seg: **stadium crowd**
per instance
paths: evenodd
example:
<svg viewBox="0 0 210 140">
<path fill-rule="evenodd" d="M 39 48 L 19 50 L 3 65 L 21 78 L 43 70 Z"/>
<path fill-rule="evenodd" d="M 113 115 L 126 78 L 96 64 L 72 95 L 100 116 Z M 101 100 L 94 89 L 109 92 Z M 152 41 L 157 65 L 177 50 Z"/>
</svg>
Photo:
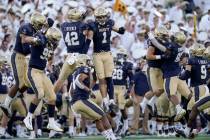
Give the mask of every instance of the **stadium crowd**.
<svg viewBox="0 0 210 140">
<path fill-rule="evenodd" d="M 67 14 L 70 9 L 79 9 L 85 16 L 83 21 L 89 23 L 95 20 L 94 14 L 94 10 L 100 7 L 104 7 L 108 11 L 110 19 L 114 19 L 116 27 L 124 27 L 125 30 L 123 34 L 119 32 L 112 32 L 110 40 L 111 48 L 111 52 L 114 58 L 115 64 L 119 62 L 119 54 L 126 55 L 126 59 L 132 66 L 129 72 L 132 71 L 134 79 L 133 80 L 134 88 L 130 87 L 129 82 L 126 83 L 127 89 L 119 91 L 124 93 L 123 97 L 126 101 L 121 109 L 121 104 L 117 105 L 120 111 L 113 111 L 110 116 L 114 118 L 110 123 L 115 133 L 120 136 L 125 136 L 133 134 L 155 135 L 167 137 L 176 135 L 174 128 L 184 129 L 188 127 L 185 120 L 175 122 L 165 118 L 158 113 L 158 108 L 153 110 L 153 104 L 144 110 L 140 104 L 144 100 L 144 94 L 150 92 L 145 89 L 145 92 L 138 94 L 138 90 L 142 91 L 146 87 L 151 88 L 137 78 L 143 76 L 143 80 L 147 81 L 147 74 L 148 64 L 146 60 L 146 56 L 149 49 L 148 40 L 153 38 L 147 34 L 162 26 L 166 27 L 170 37 L 178 32 L 182 32 L 186 35 L 186 40 L 182 45 L 184 48 L 184 55 L 179 63 L 186 64 L 185 60 L 189 57 L 192 47 L 198 43 L 204 45 L 207 49 L 210 45 L 210 1 L 204 0 L 122 0 L 126 10 L 114 10 L 115 0 L 0 0 L 0 59 L 6 58 L 8 63 L 3 65 L 1 69 L 2 76 L 0 80 L 1 84 L 0 89 L 0 102 L 4 103 L 6 94 L 15 82 L 10 64 L 10 59 L 12 55 L 19 27 L 28 22 L 35 11 L 39 11 L 43 15 L 47 17 L 48 24 L 54 24 L 51 26 L 61 29 L 62 25 L 68 19 Z M 73 114 L 70 109 L 68 90 L 70 86 L 68 81 L 64 81 L 64 85 L 57 95 L 56 102 L 57 122 L 60 127 L 65 128 L 65 131 L 70 137 L 74 136 L 99 135 L 95 125 L 90 121 L 85 119 L 78 114 L 73 116 L 68 114 Z M 1 138 L 24 137 L 29 138 L 42 137 L 42 132 L 46 130 L 46 114 L 45 100 L 39 104 L 39 109 L 35 111 L 36 125 L 35 124 L 36 131 L 31 131 L 30 137 L 24 125 L 20 121 L 24 114 L 21 110 L 22 106 L 14 111 L 10 122 L 7 117 L 2 117 L 0 129 L 0 134 Z M 59 73 L 68 53 L 66 47 L 64 36 L 60 41 L 55 51 L 53 61 L 46 65 L 47 74 L 53 82 L 57 81 Z M 197 117 L 196 133 L 206 133 L 210 134 L 210 122 L 203 114 Z M 23 99 L 28 109 L 31 101 L 33 91 L 29 89 L 25 94 L 17 97 Z M 50 130 L 49 138 L 63 136 L 64 132 L 58 132 Z M 87 54 L 92 58 L 93 48 L 93 42 L 91 42 L 90 47 Z M 182 99 L 183 108 L 187 107 L 185 99 Z M 114 92 L 116 97 L 116 93 L 118 87 L 114 87 Z M 112 78 L 116 77 L 114 70 Z M 102 101 L 102 97 L 94 97 L 101 98 L 99 105 Z M 129 76 L 125 78 L 131 80 Z M 73 77 L 69 76 L 69 81 Z M 3 112 L 1 112 L 0 116 L 3 116 Z M 75 118 L 75 126 L 74 123 L 74 116 Z M 143 74 L 141 76 L 140 70 Z M 207 76 L 209 79 L 209 72 Z M 97 91 L 100 89 L 96 87 Z"/>
</svg>

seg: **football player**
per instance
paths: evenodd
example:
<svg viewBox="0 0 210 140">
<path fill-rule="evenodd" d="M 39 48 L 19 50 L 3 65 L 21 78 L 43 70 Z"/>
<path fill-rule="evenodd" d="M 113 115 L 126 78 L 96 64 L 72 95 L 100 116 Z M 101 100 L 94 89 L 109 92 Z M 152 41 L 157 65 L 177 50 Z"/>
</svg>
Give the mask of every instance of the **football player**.
<svg viewBox="0 0 210 140">
<path fill-rule="evenodd" d="M 42 41 L 37 38 L 32 36 L 36 33 L 36 32 L 41 30 L 44 24 L 46 24 L 46 17 L 37 12 L 36 12 L 32 14 L 31 18 L 30 23 L 23 24 L 19 29 L 16 37 L 16 41 L 13 53 L 11 57 L 11 63 L 16 84 L 15 82 L 15 84 L 10 90 L 3 104 L 0 105 L 2 109 L 7 116 L 11 116 L 10 104 L 17 93 L 18 91 L 22 93 L 27 89 L 25 85 L 26 74 L 27 68 L 27 62 L 26 57 L 30 52 L 30 45 L 33 44 L 40 44 L 41 42 Z"/>
<path fill-rule="evenodd" d="M 112 77 L 113 70 L 114 66 L 113 57 L 110 51 L 110 42 L 111 32 L 114 31 L 120 34 L 124 34 L 125 30 L 123 27 L 117 28 L 115 25 L 114 21 L 112 19 L 108 19 L 110 18 L 110 14 L 105 8 L 101 7 L 99 7 L 94 11 L 95 21 L 90 23 L 89 24 L 89 30 L 87 36 L 89 36 L 93 41 L 94 46 L 93 49 L 93 60 L 95 67 L 96 72 L 99 79 L 99 84 L 101 93 L 103 98 L 104 106 L 107 110 L 109 105 L 114 105 L 114 91 Z M 108 93 L 110 101 L 109 101 L 107 97 L 107 93 Z"/>
<path fill-rule="evenodd" d="M 173 35 L 172 39 L 172 43 L 168 44 L 165 48 L 165 53 L 159 57 L 164 60 L 163 61 L 161 68 L 163 72 L 164 82 L 164 89 L 170 101 L 175 105 L 176 105 L 176 115 L 174 119 L 176 121 L 181 119 L 186 113 L 186 111 L 181 107 L 179 98 L 178 97 L 176 93 L 177 91 L 189 101 L 192 96 L 192 95 L 188 87 L 186 82 L 180 79 L 179 78 L 178 76 L 181 71 L 181 68 L 179 64 L 181 57 L 184 52 L 184 50 L 182 46 L 185 42 L 186 38 L 185 34 L 181 32 L 177 32 Z M 165 47 L 159 43 L 155 45 L 157 46 Z M 149 36 L 153 39 L 150 40 L 154 40 L 158 41 L 153 37 L 152 38 L 150 34 Z"/>
<path fill-rule="evenodd" d="M 4 67 L 0 66 L 0 71 L 3 73 L 0 73 L 0 81 L 1 81 L 0 85 L 0 89 L 1 93 L 0 100 L 1 103 L 4 102 L 6 97 L 7 97 L 7 93 L 9 89 L 10 88 L 12 87 L 15 82 L 14 83 L 14 78 L 12 75 L 11 69 L 10 68 L 6 61 L 4 61 L 3 66 Z M 13 114 L 14 118 L 16 114 L 17 111 L 19 113 L 18 117 L 22 122 L 22 118 L 27 115 L 27 110 L 24 105 L 25 105 L 23 100 L 22 97 L 17 97 L 11 104 L 11 110 Z M 0 136 L 7 138 L 9 138 L 11 137 L 7 134 L 6 129 L 8 125 L 8 121 L 9 121 L 8 117 L 1 111 L 0 115 L 2 116 L 1 121 L 0 132 Z M 20 123 L 16 126 L 17 130 L 17 137 L 23 138 L 27 138 L 28 137 L 23 130 L 23 129 Z M 1 58 L 0 58 L 2 62 L 5 59 Z"/>
<path fill-rule="evenodd" d="M 161 68 L 163 61 L 162 59 L 161 61 L 161 55 L 164 53 L 157 49 L 151 41 L 149 38 L 148 43 L 149 48 L 148 48 L 146 57 L 148 61 L 148 66 L 149 66 L 148 70 L 148 74 L 150 85 L 152 92 L 147 93 L 144 98 L 140 105 L 142 109 L 142 111 L 143 113 L 147 104 L 151 105 L 154 112 L 154 104 L 156 101 L 157 97 L 161 95 L 164 91 L 163 84 L 163 74 Z M 161 26 L 161 27 L 156 28 L 154 32 L 155 36 L 156 39 L 164 46 L 168 44 L 169 34 L 168 30 L 164 27 Z"/>
<path fill-rule="evenodd" d="M 128 118 L 125 106 L 126 104 L 125 93 L 130 93 L 129 89 L 127 92 L 127 83 L 129 82 L 129 87 L 131 87 L 133 83 L 133 71 L 132 73 L 133 68 L 133 64 L 131 62 L 127 62 L 126 60 L 127 58 L 127 54 L 125 49 L 120 49 L 118 53 L 117 54 L 117 59 L 115 63 L 115 67 L 113 71 L 113 75 L 112 75 L 114 86 L 114 98 L 121 112 L 123 121 L 123 127 L 121 133 L 122 134 L 124 135 L 128 129 Z M 129 80 L 128 79 L 129 77 Z"/>
<path fill-rule="evenodd" d="M 29 83 L 36 95 L 33 99 L 29 107 L 29 111 L 26 117 L 23 121 L 27 128 L 32 131 L 33 129 L 32 122 L 32 118 L 35 111 L 40 101 L 44 98 L 46 98 L 48 106 L 48 110 L 49 122 L 47 126 L 48 129 L 53 130 L 60 132 L 63 131 L 62 129 L 57 126 L 54 119 L 55 107 L 56 96 L 54 91 L 53 89 L 53 85 L 52 83 L 45 73 L 45 71 L 46 65 L 48 60 L 52 59 L 55 50 L 62 36 L 59 30 L 55 28 L 49 28 L 46 33 L 45 35 L 42 33 L 38 33 L 37 32 L 36 37 L 40 38 L 40 40 L 44 40 L 43 45 L 32 45 L 31 48 L 31 54 L 29 62 L 29 66 L 27 74 L 28 81 Z"/>
<path fill-rule="evenodd" d="M 192 130 L 193 125 L 199 112 L 203 111 L 208 108 L 210 107 L 209 101 L 210 102 L 209 90 L 207 86 L 207 78 L 208 78 L 207 74 L 208 74 L 207 70 L 208 60 L 205 58 L 203 56 L 205 49 L 204 45 L 196 43 L 190 50 L 192 55 L 189 59 L 184 72 L 180 75 L 180 79 L 181 79 L 185 80 L 189 78 L 191 79 L 190 82 L 191 89 L 193 92 L 193 96 L 188 104 L 188 110 L 191 110 L 191 113 L 190 113 L 188 122 L 187 127 L 184 131 L 184 136 L 189 137 L 193 137 Z"/>
<path fill-rule="evenodd" d="M 69 21 L 65 22 L 61 25 L 61 29 L 63 36 L 64 41 L 67 48 L 67 51 L 68 55 L 63 65 L 58 79 L 55 83 L 54 86 L 54 90 L 56 94 L 59 91 L 63 85 L 64 81 L 73 73 L 77 66 L 77 60 L 80 56 L 80 54 L 86 54 L 88 50 L 91 40 L 87 38 L 87 40 L 85 35 L 87 34 L 87 28 L 86 24 L 82 22 L 83 16 L 83 14 L 79 9 L 75 8 L 70 10 L 69 10 L 67 14 L 67 17 Z"/>
<path fill-rule="evenodd" d="M 81 55 L 78 61 L 78 62 L 81 66 L 77 68 L 73 75 L 73 83 L 72 88 L 73 86 L 71 105 L 73 111 L 79 114 L 80 114 L 86 118 L 90 119 L 95 121 L 96 125 L 97 128 L 102 135 L 106 138 L 112 140 L 117 140 L 111 128 L 111 126 L 103 110 L 88 97 L 90 96 L 94 96 L 94 94 L 92 94 L 91 85 L 91 69 L 85 65 L 88 57 L 85 55 Z"/>
</svg>

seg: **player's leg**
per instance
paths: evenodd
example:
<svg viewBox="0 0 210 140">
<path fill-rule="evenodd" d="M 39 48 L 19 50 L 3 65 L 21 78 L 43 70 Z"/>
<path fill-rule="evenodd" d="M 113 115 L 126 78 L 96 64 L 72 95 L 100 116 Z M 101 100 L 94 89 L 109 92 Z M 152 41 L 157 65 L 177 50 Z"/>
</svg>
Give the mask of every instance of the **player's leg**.
<svg viewBox="0 0 210 140">
<path fill-rule="evenodd" d="M 105 78 L 105 74 L 104 70 L 103 59 L 102 61 L 103 54 L 94 54 L 93 56 L 93 60 L 96 72 L 99 79 L 99 86 L 100 90 L 103 100 L 103 102 L 105 106 L 105 108 L 108 108 L 109 100 L 108 102 L 107 93 L 107 86 Z"/>
<path fill-rule="evenodd" d="M 126 87 L 124 86 L 118 86 L 118 105 L 122 115 L 123 123 L 122 134 L 123 134 L 127 133 L 125 132 L 128 131 L 128 120 L 127 111 L 125 106 L 126 104 L 126 100 L 124 96 L 124 95 L 126 92 Z"/>
<path fill-rule="evenodd" d="M 46 82 L 43 78 L 44 74 L 45 73 L 41 72 L 40 71 L 35 69 L 29 68 L 28 72 L 27 74 L 29 83 L 33 90 L 36 95 L 37 96 L 34 96 L 31 103 L 30 104 L 28 112 L 26 118 L 25 117 L 24 122 L 27 128 L 32 131 L 33 130 L 32 121 L 33 115 L 40 101 L 44 96 L 44 88 L 43 83 Z"/>
<path fill-rule="evenodd" d="M 134 94 L 133 97 L 133 101 L 134 113 L 132 117 L 132 122 L 131 129 L 130 133 L 136 133 L 136 132 L 139 128 L 139 123 L 140 109 L 139 103 L 143 100 L 143 97 L 141 96 L 136 95 L 138 94 Z"/>
<path fill-rule="evenodd" d="M 117 138 L 114 135 L 113 130 L 112 132 L 111 126 L 107 118 L 106 117 L 105 112 L 104 114 L 103 110 L 90 100 L 80 100 L 76 102 L 72 105 L 73 112 L 79 113 L 87 118 L 91 119 L 92 120 L 97 120 L 97 126 L 99 131 L 103 131 L 100 133 L 106 138 L 110 139 L 114 139 L 114 140 Z M 101 122 L 102 124 L 99 123 Z M 102 127 L 103 125 L 103 129 Z"/>
<path fill-rule="evenodd" d="M 17 124 L 16 128 L 17 130 L 17 137 L 22 138 L 28 138 L 29 136 L 25 133 L 24 129 L 23 122 L 22 122 L 24 118 L 27 114 L 27 108 L 25 103 L 22 97 L 17 97 L 19 98 L 15 99 L 11 105 L 12 109 L 12 112 L 18 112 L 18 117 L 19 119 L 17 120 L 21 121 Z"/>
<path fill-rule="evenodd" d="M 176 107 L 176 114 L 175 121 L 177 121 L 181 119 L 186 113 L 186 111 L 181 107 L 179 98 L 178 97 L 176 93 L 177 93 L 178 84 L 178 80 L 180 80 L 176 77 L 172 77 L 170 78 L 165 78 L 164 81 L 164 89 L 169 99 Z"/>
<path fill-rule="evenodd" d="M 114 86 L 112 78 L 113 71 L 114 67 L 114 63 L 112 54 L 109 52 L 107 53 L 105 53 L 104 56 L 104 61 L 103 59 L 104 63 L 104 69 L 106 80 L 107 86 L 107 90 L 109 97 L 111 103 L 114 103 Z"/>
<path fill-rule="evenodd" d="M 64 82 L 68 77 L 71 73 L 72 74 L 76 67 L 76 62 L 72 64 L 68 63 L 68 60 L 72 57 L 69 55 L 66 59 L 64 63 L 60 72 L 58 80 L 55 82 L 54 87 L 54 92 L 57 93 L 58 93 L 61 88 L 62 87 Z"/>
<path fill-rule="evenodd" d="M 188 100 L 190 100 L 192 96 L 192 94 L 186 82 L 187 81 L 185 81 L 178 79 L 178 84 L 177 91 L 184 97 Z"/>
<path fill-rule="evenodd" d="M 190 113 L 188 122 L 187 127 L 185 130 L 185 134 L 186 136 L 190 136 L 190 133 L 192 128 L 197 116 L 199 113 L 199 112 L 204 110 L 210 107 L 210 96 L 208 95 L 206 96 L 205 96 L 198 100 L 195 104 L 196 105 L 193 105 L 191 113 Z M 198 89 L 201 90 L 201 88 Z"/>
<path fill-rule="evenodd" d="M 44 94 L 45 92 L 45 97 L 47 101 L 47 109 L 49 120 L 49 124 L 48 122 L 47 128 L 50 130 L 54 130 L 58 132 L 62 132 L 63 130 L 56 125 L 55 118 L 54 119 L 55 113 L 55 107 L 56 99 L 56 95 L 53 89 L 53 85 L 50 79 L 44 74 L 41 76 L 43 76 L 43 80 L 44 80 L 43 84 Z"/>
<path fill-rule="evenodd" d="M 21 93 L 22 91 L 22 94 L 25 90 L 24 85 L 25 87 L 25 81 L 27 68 L 27 64 L 25 56 L 21 55 L 17 53 L 13 53 L 11 57 L 11 64 L 15 81 L 15 85 L 13 85 L 8 93 L 8 94 L 3 104 L 0 106 L 6 115 L 10 116 L 11 114 L 10 105 L 13 99 L 19 90 L 20 89 L 22 89 Z"/>
</svg>

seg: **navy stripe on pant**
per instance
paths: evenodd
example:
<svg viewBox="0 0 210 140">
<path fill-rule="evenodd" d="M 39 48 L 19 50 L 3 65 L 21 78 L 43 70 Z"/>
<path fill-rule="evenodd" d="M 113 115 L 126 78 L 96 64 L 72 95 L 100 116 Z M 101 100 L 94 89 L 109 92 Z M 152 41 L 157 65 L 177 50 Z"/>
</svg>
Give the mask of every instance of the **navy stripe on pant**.
<svg viewBox="0 0 210 140">
<path fill-rule="evenodd" d="M 170 97 L 170 78 L 166 78 L 165 81 L 165 88 L 167 96 Z"/>
<path fill-rule="evenodd" d="M 15 60 L 16 58 L 16 53 L 13 52 L 12 56 L 11 54 L 11 63 L 13 71 L 14 78 L 17 86 L 19 87 L 19 81 L 17 69 Z"/>
<path fill-rule="evenodd" d="M 205 97 L 199 101 L 194 105 L 197 105 L 195 106 L 199 108 L 199 107 L 210 101 L 210 96 L 206 96 L 208 97 Z"/>
<path fill-rule="evenodd" d="M 197 87 L 194 87 L 195 98 L 195 102 L 199 100 L 199 96 L 200 92 L 199 90 L 199 86 L 195 86 Z"/>
<path fill-rule="evenodd" d="M 87 100 L 82 100 L 83 103 L 92 109 L 97 113 L 101 115 L 102 116 L 104 116 L 104 112 L 102 111 L 96 106 Z"/>
<path fill-rule="evenodd" d="M 150 73 L 150 66 L 147 70 L 147 76 L 149 87 L 150 90 L 153 91 L 151 84 Z"/>
<path fill-rule="evenodd" d="M 31 74 L 32 70 L 32 68 L 29 68 L 28 71 L 27 76 L 28 74 L 28 78 L 29 80 L 31 85 L 34 92 L 37 96 L 38 98 L 38 94 L 39 94 L 37 89 L 35 85 L 35 83 L 33 79 Z"/>
</svg>

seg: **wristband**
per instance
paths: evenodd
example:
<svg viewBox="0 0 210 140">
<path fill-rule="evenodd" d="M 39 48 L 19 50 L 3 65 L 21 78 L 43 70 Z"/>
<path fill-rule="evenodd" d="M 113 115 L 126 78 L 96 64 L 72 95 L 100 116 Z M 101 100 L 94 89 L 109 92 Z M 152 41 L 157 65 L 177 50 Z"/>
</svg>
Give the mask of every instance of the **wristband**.
<svg viewBox="0 0 210 140">
<path fill-rule="evenodd" d="M 155 55 L 155 59 L 159 60 L 160 58 L 161 60 L 161 55 Z"/>
</svg>

